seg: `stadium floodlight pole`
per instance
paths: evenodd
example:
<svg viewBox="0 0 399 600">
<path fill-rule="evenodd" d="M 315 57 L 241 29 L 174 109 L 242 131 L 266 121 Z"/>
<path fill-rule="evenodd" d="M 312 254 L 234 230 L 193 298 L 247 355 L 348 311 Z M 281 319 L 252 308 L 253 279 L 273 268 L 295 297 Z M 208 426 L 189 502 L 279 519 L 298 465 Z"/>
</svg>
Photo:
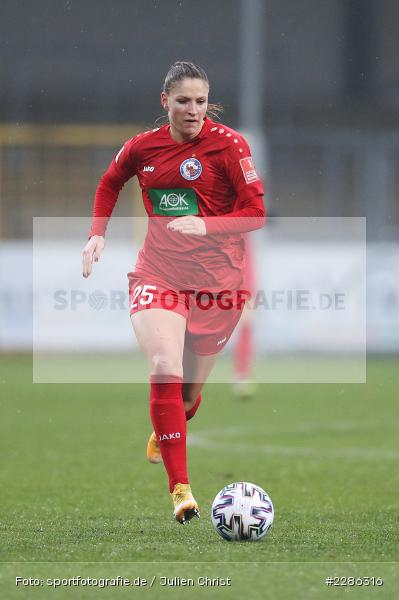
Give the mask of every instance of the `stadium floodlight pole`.
<svg viewBox="0 0 399 600">
<path fill-rule="evenodd" d="M 266 8 L 266 0 L 240 0 L 240 41 L 239 45 L 240 63 L 239 117 L 239 128 L 249 141 L 257 170 L 262 177 L 268 174 L 269 181 L 267 141 L 263 125 L 263 117 L 265 109 L 265 82 L 264 78 L 266 67 L 264 55 L 265 22 Z"/>
</svg>

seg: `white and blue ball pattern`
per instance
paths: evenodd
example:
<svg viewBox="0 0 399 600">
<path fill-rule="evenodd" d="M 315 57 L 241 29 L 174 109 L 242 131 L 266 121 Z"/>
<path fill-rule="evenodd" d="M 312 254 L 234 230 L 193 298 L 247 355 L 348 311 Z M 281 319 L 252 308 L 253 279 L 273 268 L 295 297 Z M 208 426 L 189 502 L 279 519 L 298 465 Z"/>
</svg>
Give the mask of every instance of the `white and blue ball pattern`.
<svg viewBox="0 0 399 600">
<path fill-rule="evenodd" d="M 211 515 L 213 525 L 219 535 L 226 540 L 243 540 L 256 541 L 265 536 L 271 528 L 274 517 L 274 510 L 272 502 L 268 494 L 259 486 L 246 482 L 237 482 L 226 486 L 216 496 L 212 504 Z"/>
</svg>

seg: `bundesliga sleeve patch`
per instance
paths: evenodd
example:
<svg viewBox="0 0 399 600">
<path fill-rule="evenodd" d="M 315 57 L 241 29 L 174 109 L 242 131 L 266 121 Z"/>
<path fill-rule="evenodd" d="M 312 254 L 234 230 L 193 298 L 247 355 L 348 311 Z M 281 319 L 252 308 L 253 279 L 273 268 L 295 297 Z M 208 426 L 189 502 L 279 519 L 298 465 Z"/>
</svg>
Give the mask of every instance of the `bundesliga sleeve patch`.
<svg viewBox="0 0 399 600">
<path fill-rule="evenodd" d="M 242 169 L 245 180 L 247 184 L 259 180 L 259 178 L 256 172 L 254 164 L 252 157 L 247 157 L 240 160 L 241 169 Z"/>
</svg>

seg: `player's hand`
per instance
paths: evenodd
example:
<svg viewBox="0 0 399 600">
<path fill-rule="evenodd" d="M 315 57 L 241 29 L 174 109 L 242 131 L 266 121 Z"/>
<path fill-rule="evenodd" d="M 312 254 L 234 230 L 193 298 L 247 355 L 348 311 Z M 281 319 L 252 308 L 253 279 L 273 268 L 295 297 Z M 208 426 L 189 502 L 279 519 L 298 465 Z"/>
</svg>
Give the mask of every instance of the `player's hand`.
<svg viewBox="0 0 399 600">
<path fill-rule="evenodd" d="M 100 258 L 102 252 L 105 246 L 105 240 L 103 236 L 95 235 L 90 238 L 90 239 L 84 248 L 82 253 L 83 265 L 83 277 L 87 278 L 91 274 L 92 270 L 93 261 L 98 262 Z"/>
<path fill-rule="evenodd" d="M 191 215 L 187 215 L 175 219 L 167 224 L 167 229 L 172 231 L 176 231 L 186 235 L 197 235 L 202 236 L 206 235 L 206 226 L 205 222 L 202 218 L 195 216 Z"/>
</svg>

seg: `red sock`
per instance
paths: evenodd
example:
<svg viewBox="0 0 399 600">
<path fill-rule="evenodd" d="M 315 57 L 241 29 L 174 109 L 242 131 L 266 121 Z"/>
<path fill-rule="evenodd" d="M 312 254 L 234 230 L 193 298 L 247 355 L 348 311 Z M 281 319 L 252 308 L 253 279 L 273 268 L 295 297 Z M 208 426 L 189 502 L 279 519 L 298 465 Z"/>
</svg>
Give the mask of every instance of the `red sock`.
<svg viewBox="0 0 399 600">
<path fill-rule="evenodd" d="M 176 483 L 188 483 L 186 456 L 186 421 L 182 395 L 182 378 L 173 376 L 157 375 L 151 376 L 150 405 L 150 413 L 152 422 L 158 441 L 164 465 L 168 474 L 170 492 L 172 492 Z"/>
<path fill-rule="evenodd" d="M 237 339 L 234 351 L 234 368 L 236 377 L 240 379 L 244 379 L 249 377 L 252 357 L 252 335 L 250 323 L 247 322 L 242 324 L 238 333 L 238 339 Z"/>
<path fill-rule="evenodd" d="M 193 418 L 197 411 L 202 400 L 202 396 L 201 393 L 200 393 L 195 403 L 189 410 L 185 412 L 186 418 L 187 421 Z"/>
</svg>

